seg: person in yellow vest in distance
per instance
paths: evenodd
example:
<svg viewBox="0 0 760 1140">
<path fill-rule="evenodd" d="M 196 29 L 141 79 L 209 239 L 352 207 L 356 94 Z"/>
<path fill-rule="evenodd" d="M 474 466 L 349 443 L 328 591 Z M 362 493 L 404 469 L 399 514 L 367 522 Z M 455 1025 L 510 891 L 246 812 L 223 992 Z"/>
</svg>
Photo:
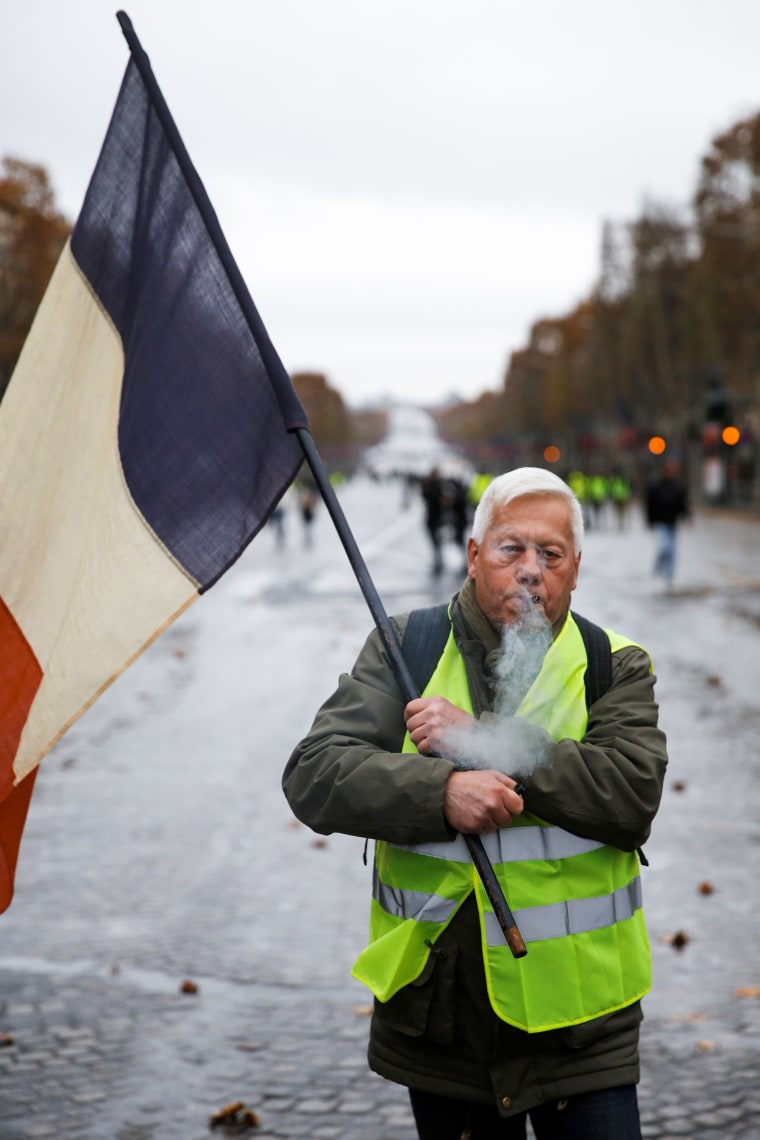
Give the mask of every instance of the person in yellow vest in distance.
<svg viewBox="0 0 760 1140">
<path fill-rule="evenodd" d="M 584 527 L 589 525 L 589 480 L 585 473 L 578 469 L 574 469 L 567 475 L 567 483 L 578 501 L 581 509 Z"/>
<path fill-rule="evenodd" d="M 605 509 L 609 493 L 609 485 L 607 477 L 599 470 L 591 474 L 587 481 L 587 495 L 590 513 L 589 524 L 596 530 L 604 529 L 605 517 Z"/>
<path fill-rule="evenodd" d="M 468 507 L 474 512 L 478 505 L 483 494 L 490 483 L 493 479 L 493 475 L 479 468 L 472 477 L 467 488 L 467 499 Z"/>
<path fill-rule="evenodd" d="M 341 832 L 376 840 L 369 938 L 352 971 L 374 994 L 368 1061 L 374 1072 L 408 1087 L 420 1140 L 525 1138 L 528 1116 L 537 1140 L 641 1140 L 638 1107 L 640 1001 L 650 987 L 650 955 L 643 915 L 639 854 L 660 803 L 667 758 L 654 695 L 655 679 L 649 654 L 622 634 L 595 628 L 603 649 L 586 649 L 588 623 L 569 609 L 581 562 L 583 523 L 579 501 L 564 481 L 542 468 L 521 468 L 495 478 L 480 500 L 468 544 L 468 575 L 449 605 L 421 611 L 423 619 L 442 618 L 443 634 L 419 698 L 404 703 L 378 631 L 371 632 L 350 674 L 344 675 L 287 762 L 283 790 L 296 816 L 319 833 Z M 479 833 L 527 946 L 527 956 L 513 957 L 460 833 Z M 587 707 L 584 679 L 589 652 L 610 667 L 608 682 Z M 407 657 L 414 647 L 403 639 L 418 627 L 419 612 L 394 618 Z"/>
<path fill-rule="evenodd" d="M 616 517 L 618 530 L 622 532 L 627 526 L 629 507 L 633 492 L 631 482 L 626 473 L 619 469 L 615 469 L 609 479 L 609 491 Z"/>
</svg>

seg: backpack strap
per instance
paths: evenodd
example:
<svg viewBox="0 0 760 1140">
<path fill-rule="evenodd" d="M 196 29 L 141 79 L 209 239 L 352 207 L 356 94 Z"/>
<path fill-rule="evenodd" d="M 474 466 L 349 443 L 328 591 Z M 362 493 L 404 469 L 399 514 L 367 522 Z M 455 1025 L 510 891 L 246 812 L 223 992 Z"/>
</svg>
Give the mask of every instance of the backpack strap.
<svg viewBox="0 0 760 1140">
<path fill-rule="evenodd" d="M 417 609 L 410 612 L 402 641 L 402 652 L 419 693 L 423 692 L 431 677 L 442 654 L 450 633 L 449 603 L 442 603 L 436 606 Z"/>
<path fill-rule="evenodd" d="M 609 639 L 601 627 L 573 611 L 572 616 L 582 636 L 587 656 L 587 667 L 584 678 L 586 693 L 586 704 L 588 708 L 611 687 L 612 679 L 612 654 Z"/>
</svg>

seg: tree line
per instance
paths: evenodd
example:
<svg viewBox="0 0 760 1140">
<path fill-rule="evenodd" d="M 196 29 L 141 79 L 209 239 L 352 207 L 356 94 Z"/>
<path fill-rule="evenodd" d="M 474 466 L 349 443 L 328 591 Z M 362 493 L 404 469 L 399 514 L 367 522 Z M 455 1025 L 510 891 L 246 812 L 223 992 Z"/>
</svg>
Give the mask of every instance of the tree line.
<svg viewBox="0 0 760 1140">
<path fill-rule="evenodd" d="M 45 167 L 7 156 L 0 172 L 0 399 L 4 393 L 56 263 L 72 229 L 71 224 L 56 207 L 50 178 Z M 348 408 L 342 397 L 321 373 L 298 373 L 291 378 L 307 413 L 311 432 L 328 468 L 349 473 L 355 469 L 365 448 L 377 443 L 386 432 L 386 417 L 383 411 L 356 411 Z"/>
<path fill-rule="evenodd" d="M 4 393 L 39 304 L 58 258 L 72 227 L 55 206 L 53 191 L 45 167 L 7 157 L 3 159 L 0 181 L 0 397 Z"/>
<path fill-rule="evenodd" d="M 727 491 L 738 497 L 755 497 L 757 443 L 760 425 L 760 112 L 715 136 L 701 161 L 697 185 L 687 211 L 648 201 L 635 221 L 603 225 L 600 274 L 591 294 L 563 316 L 538 318 L 529 331 L 528 343 L 511 354 L 501 389 L 433 413 L 446 440 L 462 446 L 479 465 L 500 470 L 514 462 L 559 461 L 566 469 L 623 466 L 632 475 L 640 474 L 652 463 L 649 441 L 656 437 L 669 455 L 681 457 L 694 482 L 705 459 L 720 460 L 726 469 Z M 729 425 L 739 429 L 739 442 L 725 443 L 721 434 Z"/>
</svg>

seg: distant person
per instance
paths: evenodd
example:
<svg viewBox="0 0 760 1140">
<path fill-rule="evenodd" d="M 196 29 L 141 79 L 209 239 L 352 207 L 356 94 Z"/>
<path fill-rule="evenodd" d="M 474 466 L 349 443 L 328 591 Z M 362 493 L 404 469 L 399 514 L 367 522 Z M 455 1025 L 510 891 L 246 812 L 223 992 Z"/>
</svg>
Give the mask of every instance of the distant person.
<svg viewBox="0 0 760 1140">
<path fill-rule="evenodd" d="M 707 502 L 712 505 L 720 503 L 724 498 L 726 487 L 725 467 L 721 458 L 716 455 L 711 455 L 704 459 L 702 470 L 702 488 L 704 496 Z"/>
<path fill-rule="evenodd" d="M 479 468 L 470 481 L 467 491 L 468 506 L 472 512 L 476 509 L 485 491 L 489 484 L 493 479 L 493 475 Z"/>
<path fill-rule="evenodd" d="M 578 469 L 574 469 L 568 475 L 566 481 L 580 504 L 584 523 L 584 526 L 590 529 L 589 506 L 589 480 L 585 473 Z"/>
<path fill-rule="evenodd" d="M 269 524 L 274 534 L 276 546 L 283 549 L 287 545 L 288 518 L 292 516 L 297 504 L 297 485 L 291 485 L 284 493 L 275 510 L 270 517 Z"/>
<path fill-rule="evenodd" d="M 608 481 L 605 475 L 600 472 L 593 472 L 587 482 L 587 494 L 589 509 L 589 520 L 594 529 L 601 530 L 603 527 L 605 506 L 607 502 L 609 489 Z"/>
<path fill-rule="evenodd" d="M 650 988 L 650 953 L 643 917 L 638 849 L 647 837 L 660 800 L 666 766 L 666 741 L 659 727 L 650 655 L 625 637 L 597 627 L 597 658 L 611 667 L 610 685 L 587 706 L 589 659 L 582 630 L 590 627 L 569 608 L 581 560 L 583 525 L 579 503 L 563 480 L 545 470 L 524 467 L 496 478 L 480 500 L 468 544 L 468 575 L 448 605 L 392 618 L 401 637 L 416 632 L 412 653 L 434 642 L 420 698 L 404 701 L 379 632 L 374 631 L 288 762 L 282 785 L 295 816 L 321 834 L 336 832 L 375 839 L 369 942 L 353 972 L 375 995 L 368 1060 L 373 1071 L 408 1088 L 420 1140 L 525 1138 L 528 1115 L 538 1140 L 641 1140 L 638 1106 L 640 999 Z M 523 917 L 527 956 L 513 957 L 477 877 L 461 833 L 481 834 L 508 900 Z"/>
<path fill-rule="evenodd" d="M 421 492 L 424 504 L 425 514 L 425 526 L 432 546 L 433 554 L 432 573 L 437 576 L 441 574 L 443 567 L 442 542 L 442 533 L 444 510 L 444 490 L 440 472 L 437 467 L 433 467 L 427 476 L 421 480 Z"/>
<path fill-rule="evenodd" d="M 663 578 L 668 589 L 672 589 L 675 574 L 677 529 L 681 520 L 689 518 L 690 512 L 687 488 L 680 475 L 680 463 L 676 460 L 670 459 L 665 462 L 662 474 L 647 485 L 645 504 L 647 525 L 654 531 L 657 543 L 654 566 L 654 574 Z"/>
<path fill-rule="evenodd" d="M 629 507 L 632 496 L 632 485 L 630 479 L 623 471 L 615 470 L 610 478 L 609 485 L 610 498 L 612 502 L 616 517 L 618 530 L 623 532 L 626 528 Z"/>
<path fill-rule="evenodd" d="M 281 548 L 284 547 L 286 538 L 285 531 L 285 509 L 281 501 L 270 515 L 269 524 L 274 532 L 276 545 Z"/>
<path fill-rule="evenodd" d="M 467 486 L 460 478 L 452 478 L 445 481 L 443 495 L 445 516 L 446 522 L 450 528 L 452 538 L 458 552 L 464 560 L 462 573 L 466 573 L 466 549 L 469 515 L 468 509 Z"/>
<path fill-rule="evenodd" d="M 310 547 L 313 543 L 313 525 L 317 501 L 315 491 L 310 487 L 307 486 L 300 489 L 298 503 L 303 525 L 304 545 Z"/>
</svg>

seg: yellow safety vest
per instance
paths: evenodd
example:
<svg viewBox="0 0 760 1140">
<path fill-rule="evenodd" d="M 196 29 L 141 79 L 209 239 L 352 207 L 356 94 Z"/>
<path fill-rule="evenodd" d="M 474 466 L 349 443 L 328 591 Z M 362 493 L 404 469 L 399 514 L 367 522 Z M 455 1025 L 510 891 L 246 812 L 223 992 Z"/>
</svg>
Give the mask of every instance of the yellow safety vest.
<svg viewBox="0 0 760 1140">
<path fill-rule="evenodd" d="M 508 827 L 482 836 L 485 849 L 508 899 L 529 953 L 521 959 L 513 958 L 461 834 L 449 842 L 405 846 L 381 841 L 376 844 L 369 944 L 354 964 L 352 973 L 383 1002 L 421 975 L 435 941 L 474 888 L 480 917 L 486 979 L 492 1007 L 501 1019 L 531 1033 L 577 1024 L 631 1004 L 651 989 L 650 949 L 643 917 L 638 855 L 574 835 L 525 811 Z M 587 721 L 584 680 L 587 658 L 580 632 L 571 614 L 545 656 L 542 668 L 516 713 L 547 729 L 554 739 L 583 739 Z M 465 667 L 452 633 L 424 693 L 443 695 L 469 713 L 473 713 Z M 633 644 L 608 629 L 612 652 Z M 417 752 L 407 735 L 403 751 Z"/>
</svg>

